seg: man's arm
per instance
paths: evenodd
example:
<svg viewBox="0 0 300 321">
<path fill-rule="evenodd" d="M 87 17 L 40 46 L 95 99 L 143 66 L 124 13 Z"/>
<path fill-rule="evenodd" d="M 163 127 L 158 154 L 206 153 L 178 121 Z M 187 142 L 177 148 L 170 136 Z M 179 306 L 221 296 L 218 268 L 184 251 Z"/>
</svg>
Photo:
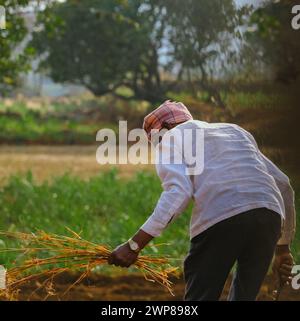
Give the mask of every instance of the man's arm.
<svg viewBox="0 0 300 321">
<path fill-rule="evenodd" d="M 159 236 L 169 223 L 178 217 L 184 210 L 187 206 L 192 196 L 193 192 L 192 183 L 189 177 L 185 172 L 185 164 L 166 164 L 164 165 L 159 165 L 157 171 L 162 181 L 163 191 L 157 204 L 152 214 L 142 226 L 141 229 L 154 237 Z"/>
<path fill-rule="evenodd" d="M 193 194 L 193 186 L 190 178 L 186 173 L 186 166 L 183 161 L 179 164 L 173 164 L 163 157 L 156 166 L 157 172 L 162 182 L 163 191 L 157 204 L 152 214 L 132 238 L 138 245 L 140 250 L 144 248 L 153 238 L 159 236 L 161 233 L 168 225 L 172 221 L 186 208 Z M 138 253 L 132 251 L 128 243 L 126 242 L 115 249 L 112 253 L 108 263 L 126 267 L 130 266 L 137 259 Z M 177 149 L 176 144 L 168 142 L 163 139 L 160 145 L 160 152 L 164 155 L 164 149 L 169 148 L 171 154 L 180 153 Z"/>
</svg>

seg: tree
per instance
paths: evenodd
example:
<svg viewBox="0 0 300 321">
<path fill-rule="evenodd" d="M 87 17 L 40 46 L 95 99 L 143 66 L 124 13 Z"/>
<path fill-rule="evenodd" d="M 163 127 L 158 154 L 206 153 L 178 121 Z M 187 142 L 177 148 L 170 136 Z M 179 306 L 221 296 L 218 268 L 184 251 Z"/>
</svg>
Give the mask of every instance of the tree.
<svg viewBox="0 0 300 321">
<path fill-rule="evenodd" d="M 247 34 L 248 43 L 246 45 L 247 47 L 251 47 L 253 52 L 257 53 L 256 59 L 262 60 L 267 68 L 271 70 L 274 78 L 278 81 L 285 84 L 295 82 L 299 80 L 300 70 L 300 62 L 299 58 L 300 54 L 300 46 L 299 31 L 295 30 L 291 27 L 292 11 L 292 6 L 297 2 L 288 0 L 278 2 L 268 1 L 264 3 L 264 5 L 255 10 L 251 16 L 250 23 L 252 27 Z"/>
<path fill-rule="evenodd" d="M 48 71 L 52 79 L 58 82 L 70 82 L 83 85 L 96 95 L 103 95 L 109 93 L 117 95 L 117 89 L 122 86 L 128 86 L 134 94 L 129 98 L 145 99 L 151 101 L 157 101 L 164 95 L 161 85 L 158 67 L 158 61 L 157 44 L 151 39 L 154 21 L 148 16 L 151 8 L 141 10 L 144 1 L 132 0 L 97 0 L 89 1 L 89 5 L 75 0 L 71 0 L 64 3 L 52 3 L 39 15 L 38 22 L 40 30 L 34 33 L 32 44 L 36 49 L 38 54 L 44 57 L 39 67 Z"/>
<path fill-rule="evenodd" d="M 167 0 L 92 0 L 86 3 L 75 0 L 69 0 L 63 3 L 52 2 L 40 13 L 37 27 L 38 31 L 34 33 L 32 43 L 42 59 L 41 67 L 57 82 L 70 82 L 84 85 L 96 95 L 112 94 L 120 96 L 119 88 L 125 86 L 131 90 L 133 95 L 121 98 L 143 99 L 152 102 L 157 102 L 166 98 L 168 91 L 183 79 L 189 81 L 192 87 L 196 80 L 198 88 L 206 90 L 217 105 L 224 107 L 220 95 L 213 84 L 213 79 L 209 72 L 213 62 L 219 61 L 218 70 L 223 68 L 221 62 L 230 50 L 242 12 L 236 9 L 233 0 Z M 173 77 L 162 77 L 163 72 L 167 72 Z"/>
<path fill-rule="evenodd" d="M 0 31 L 0 96 L 4 96 L 15 87 L 17 86 L 19 74 L 29 69 L 29 59 L 32 53 L 32 48 L 28 47 L 24 50 L 18 52 L 17 49 L 27 35 L 27 31 L 21 9 L 25 8 L 28 4 L 30 2 L 26 0 L 1 0 L 0 5 L 4 7 L 6 11 L 6 29 Z"/>
<path fill-rule="evenodd" d="M 166 8 L 166 18 L 169 25 L 168 39 L 171 45 L 172 50 L 171 54 L 174 58 L 171 65 L 177 64 L 178 78 L 186 77 L 192 85 L 195 79 L 200 88 L 206 90 L 218 106 L 225 107 L 220 95 L 212 83 L 213 79 L 209 79 L 209 70 L 212 63 L 218 61 L 216 65 L 219 70 L 215 71 L 214 75 L 217 77 L 223 67 L 221 62 L 226 54 L 232 54 L 232 39 L 238 35 L 237 27 L 241 24 L 241 18 L 247 12 L 243 9 L 237 9 L 233 0 L 187 0 L 183 2 L 180 0 L 165 0 L 164 4 Z"/>
</svg>

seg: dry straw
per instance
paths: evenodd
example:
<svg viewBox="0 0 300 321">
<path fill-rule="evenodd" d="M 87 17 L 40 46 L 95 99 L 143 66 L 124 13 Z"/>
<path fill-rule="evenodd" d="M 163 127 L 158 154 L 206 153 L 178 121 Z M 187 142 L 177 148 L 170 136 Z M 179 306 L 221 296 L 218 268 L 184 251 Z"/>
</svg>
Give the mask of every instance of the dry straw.
<svg viewBox="0 0 300 321">
<path fill-rule="evenodd" d="M 62 295 L 66 294 L 71 288 L 85 278 L 97 267 L 106 264 L 111 251 L 108 246 L 93 243 L 83 239 L 76 233 L 68 229 L 72 236 L 58 235 L 41 231 L 35 233 L 5 232 L 0 232 L 0 235 L 20 241 L 20 247 L 14 248 L 6 248 L 0 251 L 1 252 L 19 252 L 23 255 L 21 264 L 15 262 L 13 267 L 7 271 L 6 280 L 6 288 L 0 295 L 8 299 L 16 299 L 20 288 L 28 282 L 35 281 L 43 279 L 43 282 L 39 284 L 35 290 L 44 289 L 47 293 L 46 299 L 55 293 L 55 277 L 60 274 L 67 272 L 80 272 L 80 277 L 72 284 L 68 288 Z M 176 275 L 177 269 L 169 265 L 167 258 L 140 255 L 134 265 L 138 270 L 142 272 L 146 280 L 157 282 L 164 286 L 172 295 L 172 283 L 169 279 L 169 275 Z"/>
</svg>

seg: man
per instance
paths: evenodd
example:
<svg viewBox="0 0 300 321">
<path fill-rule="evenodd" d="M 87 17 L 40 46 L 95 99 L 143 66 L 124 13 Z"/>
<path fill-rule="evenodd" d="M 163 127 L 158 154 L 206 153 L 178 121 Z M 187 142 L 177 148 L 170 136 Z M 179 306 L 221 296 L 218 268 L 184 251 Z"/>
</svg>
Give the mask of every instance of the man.
<svg viewBox="0 0 300 321">
<path fill-rule="evenodd" d="M 237 125 L 224 123 L 209 123 L 194 120 L 184 104 L 167 101 L 147 116 L 145 118 L 143 126 L 150 140 L 154 130 L 159 131 L 166 128 L 173 138 L 165 141 L 166 134 L 158 144 L 161 155 L 170 150 L 174 155 L 180 155 L 182 162 L 166 162 L 161 159 L 156 166 L 157 172 L 161 179 L 164 190 L 153 213 L 135 235 L 127 242 L 114 249 L 109 259 L 109 263 L 124 267 L 128 267 L 135 262 L 140 251 L 155 237 L 159 236 L 169 223 L 183 211 L 193 197 L 194 205 L 190 228 L 191 247 L 184 263 L 184 275 L 186 283 L 185 300 L 218 300 L 228 275 L 236 262 L 236 269 L 229 296 L 229 300 L 255 300 L 275 252 L 273 270 L 280 275 L 282 282 L 289 282 L 293 263 L 293 258 L 290 252 L 290 245 L 295 232 L 295 219 L 294 196 L 288 177 L 260 152 L 252 135 Z M 200 173 L 193 174 L 187 170 L 188 166 L 185 155 L 185 147 L 192 147 L 193 152 L 201 144 L 204 152 L 203 167 Z M 204 132 L 202 141 L 181 139 L 188 130 Z"/>
</svg>

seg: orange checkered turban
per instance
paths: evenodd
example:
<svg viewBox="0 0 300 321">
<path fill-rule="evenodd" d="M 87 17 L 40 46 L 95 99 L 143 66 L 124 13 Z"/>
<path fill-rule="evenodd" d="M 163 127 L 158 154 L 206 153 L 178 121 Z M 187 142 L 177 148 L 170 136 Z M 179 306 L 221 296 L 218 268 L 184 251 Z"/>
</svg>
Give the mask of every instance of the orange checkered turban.
<svg viewBox="0 0 300 321">
<path fill-rule="evenodd" d="M 194 119 L 190 113 L 187 108 L 183 103 L 179 102 L 172 102 L 168 100 L 161 105 L 149 114 L 144 118 L 143 129 L 145 130 L 149 140 L 151 140 L 151 130 L 154 129 L 160 130 L 163 128 L 167 128 L 189 120 Z"/>
</svg>

